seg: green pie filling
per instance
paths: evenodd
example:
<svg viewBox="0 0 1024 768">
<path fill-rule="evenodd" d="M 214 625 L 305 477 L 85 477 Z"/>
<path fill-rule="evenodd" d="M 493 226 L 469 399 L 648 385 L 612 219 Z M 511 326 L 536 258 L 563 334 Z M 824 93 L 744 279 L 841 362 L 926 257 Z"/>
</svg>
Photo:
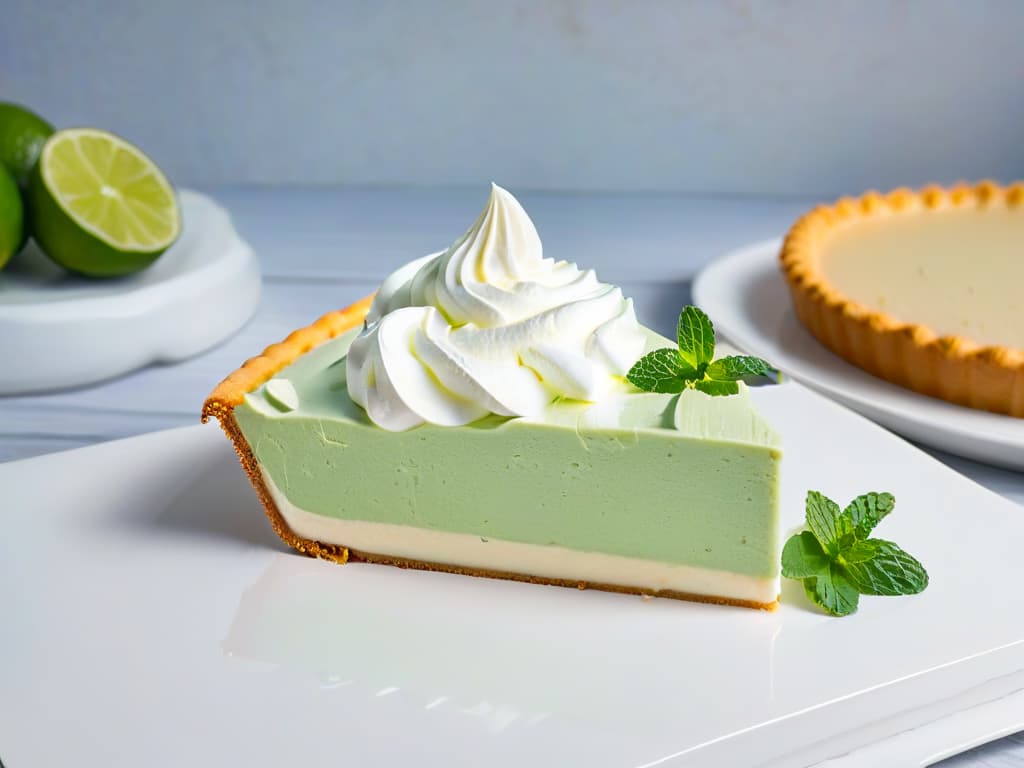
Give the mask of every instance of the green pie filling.
<svg viewBox="0 0 1024 768">
<path fill-rule="evenodd" d="M 735 396 L 713 398 L 691 389 L 679 395 L 625 392 L 596 404 L 557 400 L 540 419 L 489 417 L 463 427 L 422 426 L 396 434 L 375 426 L 347 394 L 345 355 L 358 330 L 352 330 L 301 357 L 234 409 L 238 424 L 263 469 L 292 504 L 308 512 L 334 518 L 414 526 L 434 530 L 727 571 L 755 577 L 778 576 L 778 478 L 781 453 L 779 437 L 753 407 L 745 387 Z M 652 347 L 673 345 L 652 333 Z"/>
</svg>

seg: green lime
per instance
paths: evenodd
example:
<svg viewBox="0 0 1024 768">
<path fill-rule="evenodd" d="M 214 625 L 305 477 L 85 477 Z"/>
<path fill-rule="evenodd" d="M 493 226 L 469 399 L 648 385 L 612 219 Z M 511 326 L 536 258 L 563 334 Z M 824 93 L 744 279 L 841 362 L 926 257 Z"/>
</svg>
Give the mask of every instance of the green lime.
<svg viewBox="0 0 1024 768">
<path fill-rule="evenodd" d="M 48 256 L 67 269 L 89 276 L 105 277 L 129 274 L 147 267 L 175 241 L 180 232 L 181 219 L 174 190 L 156 164 L 132 144 L 109 132 L 90 128 L 60 130 L 48 140 L 30 177 L 28 199 L 33 237 Z"/>
<path fill-rule="evenodd" d="M 20 248 L 24 241 L 24 218 L 22 198 L 17 184 L 12 174 L 0 163 L 0 269 L 2 269 L 10 259 Z"/>
<path fill-rule="evenodd" d="M 27 184 L 29 174 L 37 159 L 44 143 L 54 131 L 53 126 L 39 116 L 23 107 L 12 103 L 0 102 L 0 163 L 7 166 L 21 187 Z"/>
</svg>

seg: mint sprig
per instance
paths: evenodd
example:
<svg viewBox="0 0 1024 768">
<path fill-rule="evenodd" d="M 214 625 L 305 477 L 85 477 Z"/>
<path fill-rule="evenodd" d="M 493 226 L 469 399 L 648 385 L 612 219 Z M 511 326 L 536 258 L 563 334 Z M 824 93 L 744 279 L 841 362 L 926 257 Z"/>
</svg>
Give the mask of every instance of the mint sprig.
<svg viewBox="0 0 1024 768">
<path fill-rule="evenodd" d="M 713 361 L 715 342 L 713 326 L 707 315 L 697 307 L 688 304 L 681 312 L 677 322 L 677 340 L 679 357 L 688 364 L 690 368 L 700 371 Z"/>
<path fill-rule="evenodd" d="M 715 337 L 713 326 L 707 315 L 696 306 L 686 306 L 680 314 L 677 325 L 677 348 L 663 348 L 648 353 L 635 364 L 627 374 L 627 379 L 635 386 L 643 391 L 663 393 L 678 393 L 687 388 L 697 389 L 713 396 L 735 395 L 739 390 L 738 381 L 746 378 L 769 375 L 775 370 L 762 359 L 750 356 L 728 356 L 714 360 Z"/>
<path fill-rule="evenodd" d="M 869 537 L 875 526 L 894 509 L 895 500 L 891 494 L 870 492 L 857 497 L 841 512 L 837 503 L 813 489 L 807 493 L 805 513 L 808 529 L 794 535 L 785 544 L 782 554 L 782 575 L 787 578 L 801 580 L 809 599 L 834 616 L 843 616 L 856 612 L 860 595 L 907 595 L 921 593 L 929 584 L 929 577 L 922 564 L 893 542 Z"/>
</svg>

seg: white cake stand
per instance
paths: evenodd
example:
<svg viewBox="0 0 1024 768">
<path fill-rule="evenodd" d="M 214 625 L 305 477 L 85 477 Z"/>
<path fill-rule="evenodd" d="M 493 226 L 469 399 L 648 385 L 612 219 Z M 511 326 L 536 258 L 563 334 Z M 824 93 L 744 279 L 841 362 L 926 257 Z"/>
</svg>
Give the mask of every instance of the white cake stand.
<svg viewBox="0 0 1024 768">
<path fill-rule="evenodd" d="M 260 296 L 260 270 L 253 251 L 238 235 L 227 212 L 204 195 L 188 190 L 179 190 L 183 227 L 181 238 L 148 269 L 125 278 L 94 280 L 71 275 L 48 260 L 32 243 L 0 273 L 0 395 L 22 394 L 84 385 L 117 376 L 149 364 L 180 361 L 212 347 L 237 331 L 253 315 Z"/>
</svg>

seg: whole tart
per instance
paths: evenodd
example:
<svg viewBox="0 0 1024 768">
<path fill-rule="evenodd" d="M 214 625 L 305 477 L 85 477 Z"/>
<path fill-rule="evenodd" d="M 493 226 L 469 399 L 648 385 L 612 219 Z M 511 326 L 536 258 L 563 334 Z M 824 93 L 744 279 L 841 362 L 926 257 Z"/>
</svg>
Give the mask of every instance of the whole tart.
<svg viewBox="0 0 1024 768">
<path fill-rule="evenodd" d="M 973 408 L 1024 418 L 1024 182 L 1005 187 L 986 181 L 971 186 L 929 187 L 916 191 L 901 188 L 886 194 L 874 192 L 815 208 L 797 221 L 787 235 L 779 256 L 799 321 L 823 344 L 846 360 L 886 380 L 921 393 Z"/>
</svg>

